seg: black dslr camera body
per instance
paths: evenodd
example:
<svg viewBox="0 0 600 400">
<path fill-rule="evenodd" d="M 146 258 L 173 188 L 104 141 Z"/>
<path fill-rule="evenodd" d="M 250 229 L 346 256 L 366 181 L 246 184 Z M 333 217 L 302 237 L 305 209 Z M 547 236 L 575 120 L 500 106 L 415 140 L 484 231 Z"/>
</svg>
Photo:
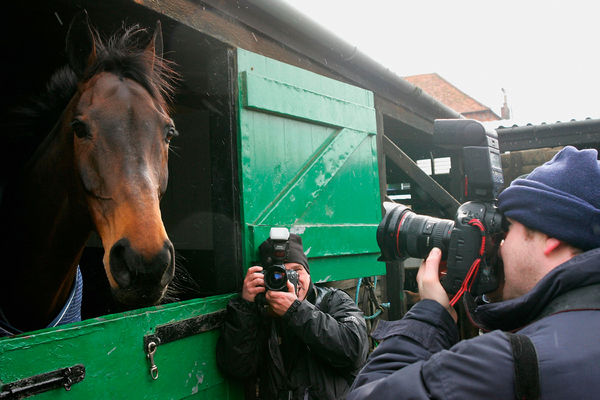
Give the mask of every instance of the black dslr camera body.
<svg viewBox="0 0 600 400">
<path fill-rule="evenodd" d="M 434 120 L 433 144 L 450 149 L 463 149 L 465 197 L 470 200 L 459 207 L 454 221 L 418 215 L 405 206 L 389 202 L 383 203 L 387 213 L 377 229 L 377 242 L 383 254 L 378 261 L 402 261 L 408 257 L 426 258 L 433 247 L 442 249 L 442 261 L 447 261 L 447 273 L 442 279 L 443 288 L 450 294 L 457 294 L 453 300 L 452 305 L 467 291 L 476 296 L 491 292 L 497 289 L 499 280 L 495 266 L 497 262 L 497 251 L 505 230 L 503 218 L 497 207 L 497 197 L 504 182 L 502 171 L 497 132 L 474 120 L 456 119 L 452 120 Z"/>
<path fill-rule="evenodd" d="M 297 287 L 299 282 L 299 276 L 296 271 L 286 268 L 284 264 L 289 254 L 289 230 L 286 228 L 271 228 L 270 233 L 270 237 L 272 241 L 272 251 L 270 256 L 262 262 L 265 286 L 267 290 L 288 292 L 287 281 L 291 282 L 294 287 L 294 291 L 297 291 Z"/>
</svg>

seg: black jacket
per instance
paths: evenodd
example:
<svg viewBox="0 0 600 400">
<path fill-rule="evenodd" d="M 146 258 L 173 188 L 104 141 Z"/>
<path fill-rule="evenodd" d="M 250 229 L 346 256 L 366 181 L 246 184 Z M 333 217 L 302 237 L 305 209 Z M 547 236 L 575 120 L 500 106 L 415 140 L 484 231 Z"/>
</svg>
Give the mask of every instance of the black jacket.
<svg viewBox="0 0 600 400">
<path fill-rule="evenodd" d="M 368 351 L 368 342 L 366 324 L 362 312 L 347 294 L 340 290 L 315 287 L 303 302 L 296 301 L 282 318 L 271 318 L 262 307 L 239 297 L 230 301 L 227 308 L 227 314 L 217 346 L 217 362 L 223 372 L 234 377 L 243 378 L 255 376 L 259 378 L 259 396 L 263 399 L 277 399 L 280 394 L 292 390 L 292 399 L 344 399 L 359 368 L 364 364 Z"/>
</svg>

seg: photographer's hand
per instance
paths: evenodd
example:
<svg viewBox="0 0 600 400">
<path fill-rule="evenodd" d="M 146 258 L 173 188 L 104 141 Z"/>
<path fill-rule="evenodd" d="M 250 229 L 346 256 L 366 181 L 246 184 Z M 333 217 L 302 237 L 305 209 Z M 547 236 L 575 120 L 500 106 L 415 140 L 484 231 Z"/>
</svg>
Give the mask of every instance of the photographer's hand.
<svg viewBox="0 0 600 400">
<path fill-rule="evenodd" d="M 284 315 L 289 308 L 298 298 L 294 291 L 294 287 L 291 282 L 288 281 L 287 284 L 288 291 L 286 292 L 268 290 L 265 296 L 270 306 L 273 313 L 280 317 Z"/>
<path fill-rule="evenodd" d="M 259 271 L 262 271 L 262 267 L 258 266 L 253 266 L 248 269 L 246 276 L 243 283 L 242 294 L 242 298 L 248 301 L 253 302 L 255 301 L 255 298 L 258 293 L 265 292 L 264 281 L 264 275 Z"/>
<path fill-rule="evenodd" d="M 427 259 L 422 262 L 417 275 L 417 281 L 421 300 L 422 299 L 430 299 L 436 301 L 446 308 L 453 318 L 456 323 L 457 320 L 457 314 L 453 307 L 450 306 L 448 295 L 441 284 L 440 279 L 440 263 L 442 254 L 440 249 L 433 247 Z"/>
</svg>

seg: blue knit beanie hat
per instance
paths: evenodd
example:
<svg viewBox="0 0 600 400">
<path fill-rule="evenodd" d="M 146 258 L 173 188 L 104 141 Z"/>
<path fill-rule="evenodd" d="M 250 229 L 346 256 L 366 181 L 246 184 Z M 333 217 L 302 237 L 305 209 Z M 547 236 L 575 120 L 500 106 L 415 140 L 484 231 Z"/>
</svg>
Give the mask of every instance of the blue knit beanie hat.
<svg viewBox="0 0 600 400">
<path fill-rule="evenodd" d="M 537 168 L 524 179 L 516 179 L 499 196 L 499 209 L 504 215 L 521 223 L 526 226 L 572 245 L 585 251 L 600 247 L 600 165 L 597 151 L 593 149 L 579 151 L 571 146 L 567 146 L 555 155 L 553 159 Z"/>
</svg>

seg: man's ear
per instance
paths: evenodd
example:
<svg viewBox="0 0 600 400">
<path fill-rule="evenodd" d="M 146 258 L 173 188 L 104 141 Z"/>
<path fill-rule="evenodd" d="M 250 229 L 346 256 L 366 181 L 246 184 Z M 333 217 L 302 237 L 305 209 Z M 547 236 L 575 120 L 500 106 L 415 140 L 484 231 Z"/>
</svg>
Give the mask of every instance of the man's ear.
<svg viewBox="0 0 600 400">
<path fill-rule="evenodd" d="M 546 256 L 550 255 L 550 253 L 556 249 L 562 244 L 564 244 L 564 242 L 555 238 L 547 237 L 543 251 Z"/>
</svg>

